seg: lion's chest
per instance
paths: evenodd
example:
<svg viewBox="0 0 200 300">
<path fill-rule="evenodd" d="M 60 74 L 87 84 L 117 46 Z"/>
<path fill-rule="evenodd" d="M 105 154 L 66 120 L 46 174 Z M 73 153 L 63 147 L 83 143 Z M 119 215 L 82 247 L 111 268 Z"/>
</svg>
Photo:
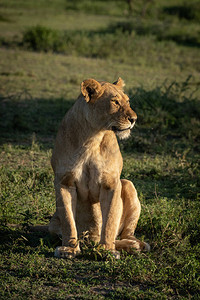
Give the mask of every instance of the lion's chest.
<svg viewBox="0 0 200 300">
<path fill-rule="evenodd" d="M 83 166 L 82 164 L 81 173 L 80 171 L 79 176 L 76 180 L 76 183 L 78 198 L 83 201 L 87 201 L 89 197 L 91 202 L 97 202 L 99 197 L 100 190 L 101 184 L 104 165 L 104 161 L 100 157 L 96 157 L 95 161 L 92 155 L 90 156 L 92 157 L 88 157 L 87 160 Z"/>
<path fill-rule="evenodd" d="M 83 201 L 87 201 L 88 199 L 92 202 L 99 202 L 99 197 L 100 191 L 105 178 L 105 173 L 109 178 L 116 177 L 120 178 L 120 175 L 122 167 L 122 158 L 117 141 L 110 138 L 110 136 L 104 136 L 101 143 L 97 147 L 89 148 L 84 154 L 82 161 L 83 163 L 80 162 L 79 169 L 79 175 L 76 180 L 76 183 L 78 198 Z"/>
</svg>

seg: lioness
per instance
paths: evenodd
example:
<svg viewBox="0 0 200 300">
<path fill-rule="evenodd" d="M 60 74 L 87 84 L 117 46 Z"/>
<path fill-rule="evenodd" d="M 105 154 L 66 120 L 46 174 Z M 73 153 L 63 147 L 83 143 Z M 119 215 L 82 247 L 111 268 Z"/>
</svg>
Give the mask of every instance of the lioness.
<svg viewBox="0 0 200 300">
<path fill-rule="evenodd" d="M 110 250 L 115 256 L 119 258 L 119 250 L 123 249 L 129 252 L 134 248 L 138 250 L 149 250 L 149 245 L 135 238 L 134 233 L 139 217 L 141 208 L 134 185 L 128 180 L 120 179 L 123 162 L 117 140 L 116 135 L 121 139 L 128 138 L 137 118 L 136 113 L 131 109 L 128 96 L 123 91 L 124 82 L 120 77 L 115 83 L 99 82 L 93 79 L 88 79 L 82 82 L 80 95 L 75 103 L 65 116 L 58 131 L 51 162 L 55 175 L 56 207 L 56 211 L 49 225 L 49 232 L 62 235 L 62 246 L 56 248 L 55 257 L 75 257 L 80 251 L 78 240 L 78 235 L 85 231 L 89 232 L 90 239 L 103 245 L 105 249 Z M 119 236 L 121 240 L 115 240 Z"/>
</svg>

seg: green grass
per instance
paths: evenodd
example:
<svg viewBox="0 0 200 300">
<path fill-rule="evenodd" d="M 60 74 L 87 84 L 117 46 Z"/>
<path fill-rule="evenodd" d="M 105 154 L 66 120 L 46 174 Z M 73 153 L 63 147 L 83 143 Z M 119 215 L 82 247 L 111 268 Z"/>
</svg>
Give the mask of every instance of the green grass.
<svg viewBox="0 0 200 300">
<path fill-rule="evenodd" d="M 200 253 L 199 162 L 200 118 L 199 91 L 200 81 L 198 1 L 180 1 L 165 0 L 150 3 L 144 12 L 144 6 L 147 1 L 137 1 L 130 15 L 126 1 L 95 1 L 95 6 L 88 0 L 70 2 L 63 0 L 26 1 L 2 0 L 0 6 L 0 181 L 0 299 L 199 299 L 200 289 L 200 268 L 199 257 Z M 151 253 L 134 253 L 130 256 L 123 252 L 120 260 L 116 261 L 97 246 L 81 239 L 82 255 L 73 260 L 62 260 L 53 257 L 54 248 L 62 241 L 54 241 L 46 233 L 30 231 L 30 224 L 47 224 L 55 209 L 55 200 L 50 159 L 56 133 L 61 120 L 79 94 L 81 81 L 92 77 L 100 80 L 115 81 L 119 75 L 126 81 L 126 91 L 130 97 L 132 106 L 137 113 L 138 120 L 130 138 L 120 144 L 124 160 L 122 177 L 132 180 L 137 188 L 142 207 L 142 211 L 136 233 L 137 237 L 150 243 Z M 14 228 L 8 224 L 18 224 Z"/>
</svg>

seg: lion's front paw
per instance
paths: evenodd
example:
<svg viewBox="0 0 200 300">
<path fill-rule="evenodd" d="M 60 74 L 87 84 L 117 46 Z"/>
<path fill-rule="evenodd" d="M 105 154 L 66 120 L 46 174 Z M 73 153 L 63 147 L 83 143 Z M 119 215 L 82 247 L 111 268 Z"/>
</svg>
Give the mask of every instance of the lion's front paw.
<svg viewBox="0 0 200 300">
<path fill-rule="evenodd" d="M 55 251 L 54 256 L 58 258 L 68 258 L 70 259 L 75 257 L 76 256 L 81 252 L 79 246 L 72 248 L 73 247 L 64 246 L 61 246 L 57 247 Z"/>
<path fill-rule="evenodd" d="M 113 243 L 109 244 L 101 244 L 103 249 L 107 250 L 107 252 L 108 250 L 110 254 L 116 259 L 120 259 L 120 252 L 116 249 L 114 248 L 113 250 Z"/>
</svg>

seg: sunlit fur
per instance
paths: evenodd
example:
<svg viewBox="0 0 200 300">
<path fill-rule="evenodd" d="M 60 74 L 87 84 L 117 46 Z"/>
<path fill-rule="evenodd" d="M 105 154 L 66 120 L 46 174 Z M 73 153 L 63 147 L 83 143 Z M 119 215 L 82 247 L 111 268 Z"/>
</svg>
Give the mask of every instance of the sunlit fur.
<svg viewBox="0 0 200 300">
<path fill-rule="evenodd" d="M 128 130 L 122 131 L 117 131 L 116 134 L 118 138 L 122 140 L 125 139 L 129 138 L 131 132 L 129 128 Z"/>
</svg>

